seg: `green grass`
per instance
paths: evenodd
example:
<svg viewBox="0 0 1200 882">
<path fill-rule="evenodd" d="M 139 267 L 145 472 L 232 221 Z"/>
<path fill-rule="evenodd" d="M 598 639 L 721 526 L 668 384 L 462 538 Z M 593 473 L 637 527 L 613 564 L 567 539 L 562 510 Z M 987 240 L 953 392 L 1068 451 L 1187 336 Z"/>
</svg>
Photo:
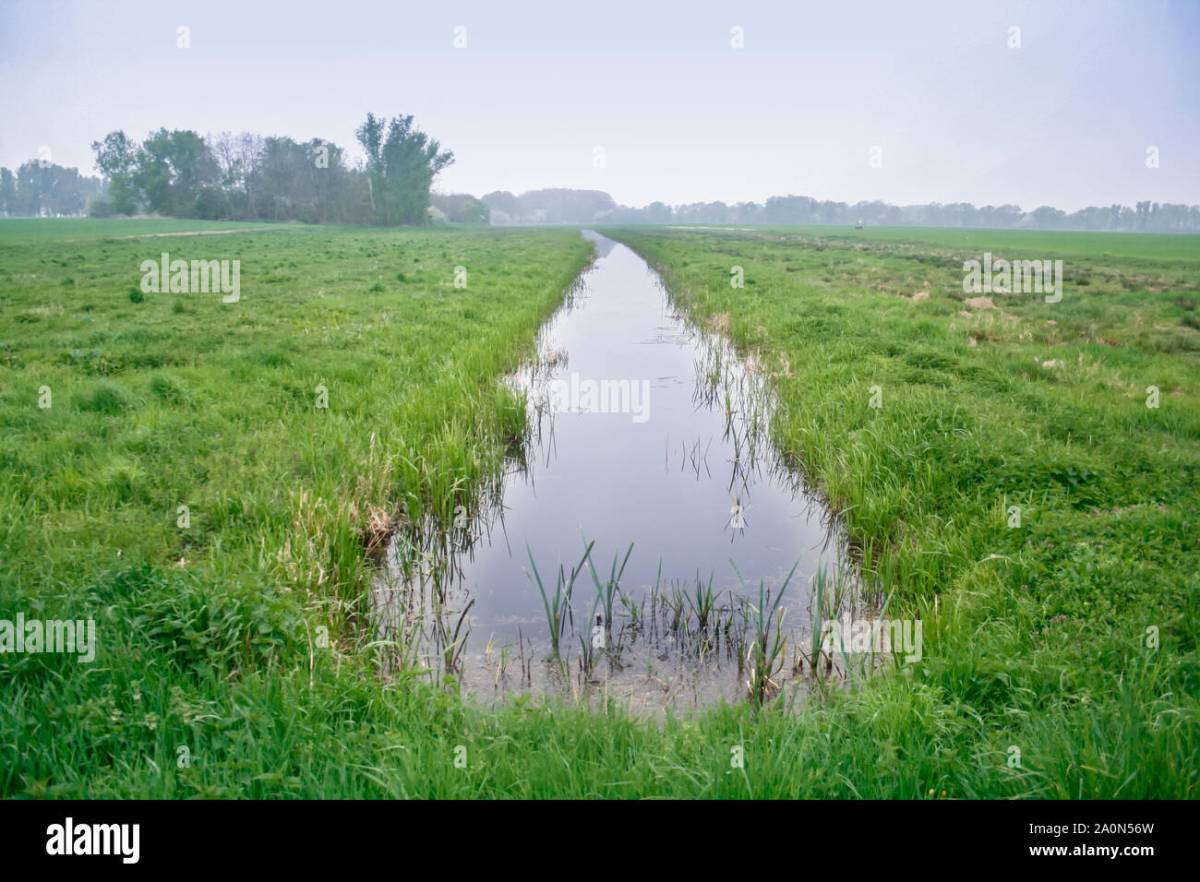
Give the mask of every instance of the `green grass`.
<svg viewBox="0 0 1200 882">
<path fill-rule="evenodd" d="M 0 279 L 0 459 L 5 477 L 0 497 L 0 617 L 96 617 L 102 653 L 94 667 L 57 666 L 42 656 L 4 656 L 0 666 L 7 710 L 0 725 L 0 793 L 64 781 L 61 756 L 100 745 L 95 774 L 111 774 L 113 762 L 146 762 L 147 753 L 105 752 L 124 724 L 97 741 L 77 716 L 119 684 L 118 707 L 136 682 L 143 698 L 119 714 L 133 725 L 174 725 L 169 703 L 175 691 L 196 702 L 232 700 L 242 676 L 308 670 L 310 634 L 327 627 L 337 649 L 353 654 L 371 571 L 364 550 L 397 510 L 416 521 L 431 511 L 449 520 L 457 504 L 472 505 L 476 485 L 497 473 L 506 447 L 522 434 L 523 404 L 495 382 L 531 350 L 536 330 L 592 253 L 574 231 L 392 231 L 288 227 L 218 236 L 112 238 L 127 222 L 97 222 L 94 234 L 61 241 L 30 233 L 32 222 L 1 226 Z M 143 259 L 156 259 L 162 248 L 176 258 L 241 260 L 241 301 L 225 305 L 217 295 L 148 294 L 133 303 Z M 454 288 L 455 266 L 467 267 L 467 289 Z M 351 665 L 369 676 L 368 652 Z M 51 407 L 38 407 L 45 388 Z"/>
<path fill-rule="evenodd" d="M 889 615 L 923 617 L 926 657 L 918 669 L 832 703 L 845 709 L 884 699 L 888 714 L 913 714 L 922 703 L 959 731 L 946 753 L 948 763 L 976 762 L 971 789 L 990 795 L 1194 796 L 1197 784 L 1197 633 L 1200 572 L 1200 333 L 1194 316 L 1200 305 L 1200 238 L 924 231 L 757 230 L 745 233 L 630 228 L 612 232 L 659 268 L 676 300 L 701 320 L 720 316 L 739 348 L 769 366 L 783 406 L 773 426 L 777 443 L 841 512 L 870 573 L 889 596 Z M 995 297 L 998 310 L 964 308 L 962 261 L 986 250 L 1011 256 L 1064 258 L 1066 282 L 1062 303 L 1048 305 L 1038 295 Z M 1003 755 L 1011 745 L 1021 750 L 1023 772 L 1007 770 Z M 746 287 L 731 288 L 730 267 L 744 267 Z M 1148 409 L 1146 387 L 1161 389 L 1160 407 Z M 1021 527 L 1007 526 L 1010 506 L 1021 507 Z M 870 408 L 872 386 L 882 391 L 882 408 Z M 1157 628 L 1160 649 L 1147 648 L 1149 628 Z M 1116 260 L 1118 248 L 1138 259 Z"/>
<path fill-rule="evenodd" d="M 139 237 L 171 238 L 188 234 L 223 234 L 227 231 L 279 231 L 296 228 L 290 225 L 229 221 L 213 221 L 160 218 L 81 219 L 73 218 L 0 218 L 0 243 L 36 242 L 59 245 L 66 242 Z"/>
<path fill-rule="evenodd" d="M 986 250 L 998 255 L 1021 254 L 1031 259 L 1041 256 L 1066 259 L 1077 256 L 1097 260 L 1114 258 L 1126 261 L 1170 261 L 1185 266 L 1200 262 L 1200 248 L 1194 235 L 1025 230 L 959 229 L 899 227 L 867 227 L 862 230 L 828 226 L 785 227 L 781 226 L 750 227 L 751 233 L 741 232 L 740 237 L 756 234 L 766 237 L 792 239 L 804 235 L 830 244 L 852 242 L 915 246 L 914 250 L 927 255 L 953 249 L 972 252 L 971 256 L 978 257 Z"/>
<path fill-rule="evenodd" d="M 522 435 L 522 409 L 494 383 L 532 349 L 534 334 L 591 252 L 573 231 L 393 231 L 276 226 L 211 237 L 124 238 L 205 228 L 143 221 L 66 222 L 57 235 L 39 222 L 0 222 L 0 616 L 95 617 L 100 647 L 93 665 L 56 655 L 0 655 L 0 795 L 66 797 L 747 797 L 1194 797 L 1197 788 L 1198 448 L 1197 276 L 1191 240 L 1120 253 L 1104 239 L 1094 260 L 1068 259 L 1063 303 L 997 299 L 1003 312 L 961 317 L 961 260 L 990 242 L 908 230 L 902 239 L 774 229 L 743 234 L 639 229 L 615 231 L 661 269 L 676 299 L 700 319 L 726 314 L 734 341 L 770 366 L 785 409 L 774 424 L 778 444 L 845 513 L 854 540 L 890 595 L 889 615 L 922 615 L 925 657 L 918 668 L 811 699 L 797 714 L 726 706 L 686 721 L 638 722 L 617 711 L 518 701 L 486 711 L 404 675 L 381 679 L 359 632 L 369 561 L 389 512 L 448 515 L 499 469 L 503 447 Z M 226 305 L 216 295 L 151 295 L 132 303 L 138 264 L 166 249 L 175 257 L 242 260 L 242 301 Z M 729 289 L 729 266 L 745 266 L 746 289 Z M 1143 389 L 1160 385 L 1162 407 L 1148 411 Z M 1022 528 L 1005 526 L 1007 506 L 1022 506 Z M 468 289 L 452 287 L 454 266 L 469 268 Z M 868 408 L 869 386 L 882 386 L 883 408 Z M 1157 652 L 1144 645 L 1148 625 L 1162 635 Z M 51 387 L 53 407 L 38 409 L 39 387 Z M 329 409 L 315 407 L 316 386 L 328 388 Z M 745 770 L 731 767 L 732 748 L 744 748 Z M 1169 241 L 1170 237 L 1119 237 L 1122 243 Z M 923 303 L 896 296 L 928 289 Z"/>
</svg>

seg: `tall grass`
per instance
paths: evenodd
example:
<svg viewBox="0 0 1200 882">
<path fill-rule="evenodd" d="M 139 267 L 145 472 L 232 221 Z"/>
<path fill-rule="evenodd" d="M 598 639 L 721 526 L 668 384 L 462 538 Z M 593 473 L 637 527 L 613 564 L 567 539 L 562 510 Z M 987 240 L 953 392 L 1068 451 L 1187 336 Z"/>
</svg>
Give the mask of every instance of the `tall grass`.
<svg viewBox="0 0 1200 882">
<path fill-rule="evenodd" d="M 527 555 L 531 569 L 529 576 L 536 587 L 543 602 L 551 646 L 552 656 L 556 659 L 561 658 L 560 646 L 562 637 L 568 624 L 572 611 L 571 605 L 575 584 L 584 567 L 589 565 L 591 552 L 594 545 L 594 540 L 587 543 L 582 557 L 578 563 L 571 567 L 569 572 L 560 564 L 557 571 L 553 591 L 548 589 L 538 569 L 532 550 L 527 545 Z"/>
<path fill-rule="evenodd" d="M 603 611 L 603 626 L 606 632 L 611 636 L 615 601 L 620 595 L 620 582 L 634 547 L 631 541 L 618 567 L 618 557 L 614 555 L 608 578 L 602 583 L 590 558 L 587 563 L 592 580 L 596 590 L 596 606 Z"/>
<path fill-rule="evenodd" d="M 786 635 L 783 628 L 784 610 L 780 606 L 784 594 L 796 570 L 797 563 L 791 569 L 773 596 L 764 579 L 759 581 L 757 603 L 752 606 L 753 616 L 750 621 L 752 628 L 746 653 L 747 689 L 750 699 L 756 707 L 760 707 L 779 690 L 777 678 L 784 665 L 786 654 Z M 739 571 L 738 575 L 745 591 L 747 587 Z"/>
</svg>

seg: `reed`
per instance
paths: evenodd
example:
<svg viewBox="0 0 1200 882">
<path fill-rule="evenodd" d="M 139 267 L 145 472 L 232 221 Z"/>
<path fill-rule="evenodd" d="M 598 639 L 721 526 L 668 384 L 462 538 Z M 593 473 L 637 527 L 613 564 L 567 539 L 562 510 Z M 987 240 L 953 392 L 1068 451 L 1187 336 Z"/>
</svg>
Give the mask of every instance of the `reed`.
<svg viewBox="0 0 1200 882">
<path fill-rule="evenodd" d="M 758 604 L 751 609 L 753 613 L 751 642 L 747 648 L 747 688 L 751 702 L 757 707 L 762 707 L 778 688 L 776 678 L 783 666 L 786 655 L 786 636 L 783 629 L 784 610 L 780 604 L 798 564 L 791 569 L 773 597 L 764 580 L 760 580 L 758 588 Z"/>
<path fill-rule="evenodd" d="M 589 561 L 595 540 L 587 543 L 582 557 L 576 565 L 572 567 L 568 575 L 561 564 L 558 569 L 553 591 L 548 590 L 538 569 L 531 550 L 527 545 L 527 554 L 531 569 L 526 575 L 532 579 L 538 590 L 542 600 L 551 644 L 552 658 L 561 659 L 560 645 L 571 611 L 571 601 L 576 580 Z"/>
<path fill-rule="evenodd" d="M 606 632 L 611 635 L 614 608 L 616 599 L 620 594 L 620 583 L 634 547 L 634 543 L 630 543 L 618 568 L 618 556 L 614 556 L 607 581 L 601 582 L 596 570 L 590 559 L 585 556 L 588 562 L 588 568 L 595 587 L 598 606 L 603 612 L 603 626 Z"/>
<path fill-rule="evenodd" d="M 697 630 L 707 635 L 716 605 L 716 597 L 712 589 L 713 574 L 711 574 L 708 582 L 704 583 L 697 573 L 694 594 L 687 597 L 691 613 L 697 619 Z"/>
</svg>

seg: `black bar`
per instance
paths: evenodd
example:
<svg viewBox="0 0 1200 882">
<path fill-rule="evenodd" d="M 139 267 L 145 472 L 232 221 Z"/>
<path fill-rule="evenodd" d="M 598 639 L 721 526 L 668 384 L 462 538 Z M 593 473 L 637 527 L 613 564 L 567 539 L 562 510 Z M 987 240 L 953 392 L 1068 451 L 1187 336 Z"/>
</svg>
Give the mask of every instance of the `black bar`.
<svg viewBox="0 0 1200 882">
<path fill-rule="evenodd" d="M 121 872 L 182 868 L 191 871 L 316 869 L 416 871 L 430 861 L 456 874 L 467 861 L 499 873 L 529 869 L 549 857 L 577 861 L 636 865 L 643 849 L 660 850 L 671 869 L 715 851 L 754 860 L 756 855 L 795 855 L 798 873 L 817 859 L 852 874 L 871 868 L 901 872 L 963 859 L 971 870 L 1008 866 L 1067 868 L 1109 866 L 1133 873 L 1164 860 L 1175 866 L 1194 848 L 1183 843 L 1195 819 L 1191 804 L 1180 802 L 792 802 L 788 803 L 608 802 L 549 803 L 413 802 L 32 802 L 0 801 L 0 844 L 6 868 L 32 864 L 67 870 L 98 868 Z M 65 826 L 68 817 L 77 836 L 82 824 L 138 824 L 137 863 L 125 863 L 120 853 L 105 855 L 49 855 L 52 825 Z M 1096 854 L 1110 848 L 1151 848 L 1152 854 Z M 1033 852 L 1042 848 L 1065 849 L 1063 854 Z M 113 843 L 132 845 L 131 834 Z"/>
</svg>

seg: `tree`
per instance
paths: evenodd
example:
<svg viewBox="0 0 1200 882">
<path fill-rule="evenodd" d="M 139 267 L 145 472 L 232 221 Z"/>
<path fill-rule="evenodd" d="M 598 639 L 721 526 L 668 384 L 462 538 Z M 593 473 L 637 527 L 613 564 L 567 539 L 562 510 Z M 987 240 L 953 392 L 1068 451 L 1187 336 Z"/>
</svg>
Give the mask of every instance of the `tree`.
<svg viewBox="0 0 1200 882">
<path fill-rule="evenodd" d="M 1064 224 L 1066 216 L 1062 210 L 1054 208 L 1050 206 L 1041 206 L 1033 211 L 1031 215 L 1036 227 L 1040 229 L 1060 229 Z"/>
<path fill-rule="evenodd" d="M 491 210 L 502 212 L 514 218 L 518 213 L 518 201 L 516 196 L 508 191 L 494 191 L 484 195 L 481 199 Z"/>
<path fill-rule="evenodd" d="M 441 212 L 450 223 L 471 224 L 488 224 L 490 219 L 491 210 L 486 203 L 469 194 L 441 194 L 433 193 L 431 197 L 432 206 Z"/>
<path fill-rule="evenodd" d="M 441 151 L 439 142 L 414 128 L 412 115 L 399 116 L 389 121 L 369 113 L 364 123 L 355 133 L 367 154 L 367 170 L 371 211 L 375 221 L 383 225 L 409 224 L 420 225 L 428 222 L 428 210 L 431 204 L 430 189 L 437 174 L 455 160 L 451 151 Z"/>
<path fill-rule="evenodd" d="M 666 224 L 671 222 L 672 218 L 672 211 L 670 207 L 660 201 L 656 201 L 647 206 L 644 211 L 646 222 L 654 224 Z"/>
<path fill-rule="evenodd" d="M 7 168 L 0 168 L 0 212 L 5 216 L 11 216 L 17 213 L 17 197 L 15 179 L 12 172 Z"/>
<path fill-rule="evenodd" d="M 204 139 L 193 131 L 161 129 L 147 138 L 137 155 L 135 178 L 149 211 L 176 216 L 189 217 L 197 215 L 197 200 L 205 188 L 216 184 L 219 177 L 219 169 L 216 160 Z"/>
<path fill-rule="evenodd" d="M 91 146 L 96 155 L 96 165 L 107 182 L 107 210 L 114 213 L 130 215 L 136 212 L 139 202 L 137 185 L 134 178 L 137 162 L 138 145 L 127 137 L 123 131 L 118 130 L 107 134 L 102 142 L 93 142 Z"/>
</svg>

